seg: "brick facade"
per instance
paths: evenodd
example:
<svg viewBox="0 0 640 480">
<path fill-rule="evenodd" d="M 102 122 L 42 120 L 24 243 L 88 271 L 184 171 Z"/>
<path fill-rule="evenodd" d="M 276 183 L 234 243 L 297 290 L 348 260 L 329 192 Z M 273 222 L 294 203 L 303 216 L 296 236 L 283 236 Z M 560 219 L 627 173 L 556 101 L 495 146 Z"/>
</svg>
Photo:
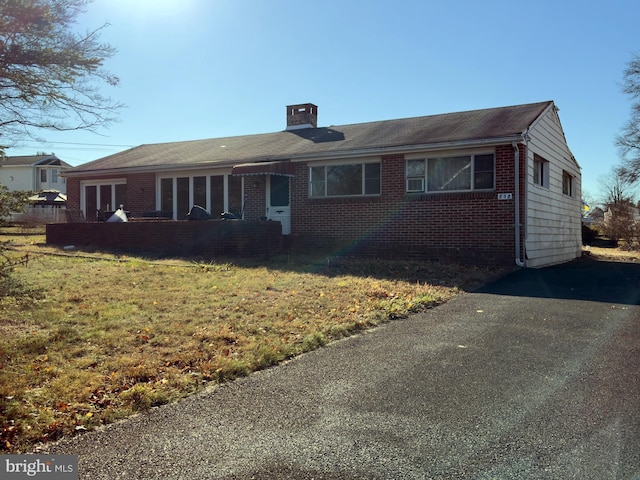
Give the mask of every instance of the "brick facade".
<svg viewBox="0 0 640 480">
<path fill-rule="evenodd" d="M 295 176 L 291 178 L 291 219 L 292 231 L 288 242 L 294 249 L 303 251 L 319 248 L 331 248 L 343 253 L 387 256 L 418 257 L 437 260 L 489 264 L 511 264 L 515 257 L 515 223 L 514 148 L 510 143 L 495 148 L 495 190 L 486 192 L 438 193 L 407 194 L 405 190 L 405 155 L 386 155 L 381 157 L 381 196 L 309 199 L 309 164 L 295 163 Z M 52 243 L 93 244 L 100 247 L 115 247 L 130 243 L 137 248 L 159 249 L 164 241 L 170 246 L 201 244 L 193 238 L 184 240 L 180 235 L 197 235 L 189 232 L 203 228 L 193 226 L 196 222 L 160 222 L 157 226 L 147 222 L 141 223 L 129 232 L 121 226 L 105 225 L 98 227 L 74 226 L 74 237 L 64 236 L 57 229 L 47 233 Z M 144 212 L 156 210 L 156 186 L 155 173 L 127 174 L 127 210 L 136 218 Z M 266 214 L 267 175 L 244 176 L 245 219 L 256 224 L 274 222 L 256 222 Z M 526 146 L 520 145 L 520 186 L 521 224 L 524 224 L 525 202 Z M 70 209 L 79 209 L 80 183 L 76 178 L 70 178 L 67 185 Z M 114 228 L 118 229 L 118 241 L 114 243 L 103 238 Z M 498 200 L 498 193 L 511 193 L 514 197 L 508 200 Z M 97 181 L 123 177 L 110 176 L 91 179 Z M 261 236 L 263 231 L 249 229 Z M 207 230 L 213 239 L 217 233 Z M 212 253 L 214 247 L 205 247 Z M 521 226 L 521 239 L 525 236 Z"/>
<path fill-rule="evenodd" d="M 258 219 L 265 216 L 266 208 L 266 176 L 262 175 L 253 175 L 244 177 L 244 193 L 245 197 L 244 210 L 244 218 L 251 220 L 254 219 Z"/>
<path fill-rule="evenodd" d="M 80 180 L 76 178 L 71 177 L 66 179 L 67 189 L 67 209 L 76 211 L 80 210 Z"/>
<path fill-rule="evenodd" d="M 352 253 L 393 256 L 413 256 L 448 261 L 457 261 L 490 264 L 513 262 L 515 254 L 514 230 L 515 212 L 514 200 L 498 200 L 497 193 L 512 193 L 515 199 L 514 178 L 514 150 L 511 144 L 496 148 L 496 191 L 485 192 L 405 194 L 405 155 L 382 156 L 382 192 L 379 197 L 312 199 L 308 197 L 308 165 L 298 164 L 292 188 L 292 244 L 300 250 L 330 245 Z M 520 145 L 521 179 L 521 218 L 524 218 L 524 169 L 525 147 Z"/>
<path fill-rule="evenodd" d="M 154 172 L 148 173 L 130 174 L 126 175 L 127 195 L 127 200 L 125 209 L 130 212 L 132 216 L 142 216 L 143 212 L 156 211 L 156 176 Z M 72 177 L 67 179 L 67 208 L 70 210 L 81 210 L 80 195 L 81 184 L 78 178 Z M 91 182 L 103 182 L 123 178 L 123 176 L 103 176 L 91 177 Z"/>
<path fill-rule="evenodd" d="M 127 203 L 126 210 L 131 212 L 133 216 L 141 216 L 143 212 L 156 211 L 156 177 L 155 173 L 142 173 L 138 174 L 132 174 L 127 176 Z"/>
</svg>

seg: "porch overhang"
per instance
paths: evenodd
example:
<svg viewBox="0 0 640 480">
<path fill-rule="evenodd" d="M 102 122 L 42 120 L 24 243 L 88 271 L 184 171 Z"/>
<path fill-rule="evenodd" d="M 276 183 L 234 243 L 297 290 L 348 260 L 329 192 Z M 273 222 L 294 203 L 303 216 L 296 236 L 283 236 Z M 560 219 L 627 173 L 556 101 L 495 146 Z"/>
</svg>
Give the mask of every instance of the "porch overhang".
<svg viewBox="0 0 640 480">
<path fill-rule="evenodd" d="M 293 163 L 286 161 L 276 161 L 272 162 L 263 162 L 249 163 L 234 165 L 232 169 L 232 175 L 239 175 L 243 176 L 254 175 L 268 175 L 293 176 L 295 168 Z"/>
</svg>

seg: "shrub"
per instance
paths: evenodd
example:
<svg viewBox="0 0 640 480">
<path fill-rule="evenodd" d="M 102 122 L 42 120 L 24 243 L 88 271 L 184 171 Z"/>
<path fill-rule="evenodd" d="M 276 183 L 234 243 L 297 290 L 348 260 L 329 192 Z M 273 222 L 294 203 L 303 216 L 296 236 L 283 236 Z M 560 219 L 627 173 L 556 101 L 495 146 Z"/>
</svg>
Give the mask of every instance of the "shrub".
<svg viewBox="0 0 640 480">
<path fill-rule="evenodd" d="M 582 224 L 582 241 L 583 245 L 592 245 L 600 233 L 594 228 L 584 224 Z"/>
</svg>

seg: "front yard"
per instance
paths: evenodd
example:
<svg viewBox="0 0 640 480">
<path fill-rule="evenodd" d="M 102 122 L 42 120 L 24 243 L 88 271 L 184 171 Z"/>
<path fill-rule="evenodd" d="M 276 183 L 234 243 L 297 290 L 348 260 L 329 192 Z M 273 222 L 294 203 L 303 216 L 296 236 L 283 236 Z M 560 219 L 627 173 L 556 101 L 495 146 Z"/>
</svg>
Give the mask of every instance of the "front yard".
<svg viewBox="0 0 640 480">
<path fill-rule="evenodd" d="M 185 259 L 151 259 L 92 252 L 65 251 L 46 246 L 41 232 L 24 233 L 11 229 L 0 230 L 0 241 L 10 257 L 23 259 L 28 255 L 28 264 L 15 267 L 11 273 L 11 284 L 0 300 L 0 452 L 32 451 L 38 444 L 79 433 L 177 399 L 204 387 L 267 367 L 340 338 L 441 303 L 502 273 L 495 270 L 415 262 L 411 263 L 365 259 L 284 256 L 263 261 L 193 261 Z"/>
</svg>

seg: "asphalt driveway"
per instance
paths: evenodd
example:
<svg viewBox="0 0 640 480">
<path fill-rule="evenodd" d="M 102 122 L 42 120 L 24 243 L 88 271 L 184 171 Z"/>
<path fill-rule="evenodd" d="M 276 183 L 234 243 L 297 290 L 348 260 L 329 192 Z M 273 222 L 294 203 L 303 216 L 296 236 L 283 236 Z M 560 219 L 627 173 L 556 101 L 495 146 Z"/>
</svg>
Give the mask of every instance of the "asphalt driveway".
<svg viewBox="0 0 640 480">
<path fill-rule="evenodd" d="M 468 479 L 640 479 L 640 264 L 582 261 L 541 270 L 521 270 L 478 292 L 461 295 L 442 306 L 337 343 L 284 364 L 98 431 L 89 433 L 51 447 L 51 453 L 79 454 L 81 479 Z"/>
</svg>

